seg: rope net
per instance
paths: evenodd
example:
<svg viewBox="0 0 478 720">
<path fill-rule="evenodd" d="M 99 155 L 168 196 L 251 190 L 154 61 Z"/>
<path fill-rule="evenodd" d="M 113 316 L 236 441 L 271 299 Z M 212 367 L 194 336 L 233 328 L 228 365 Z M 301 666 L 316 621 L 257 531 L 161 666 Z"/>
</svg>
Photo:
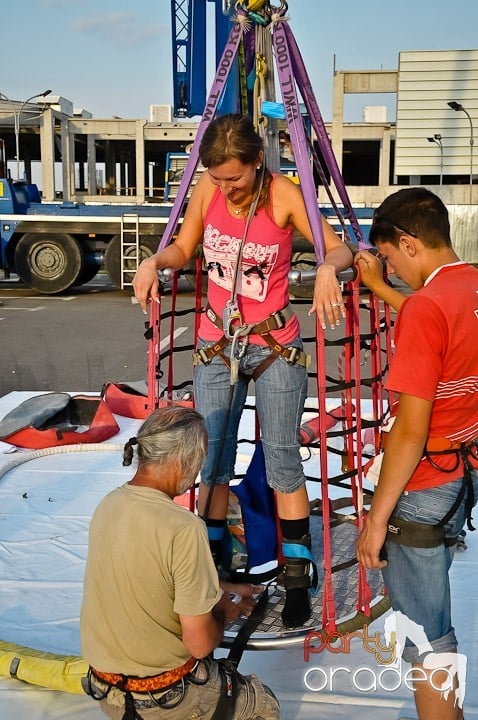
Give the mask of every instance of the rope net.
<svg viewBox="0 0 478 720">
<path fill-rule="evenodd" d="M 291 301 L 301 320 L 304 349 L 313 358 L 309 371 L 309 389 L 302 435 L 302 450 L 311 507 L 312 550 L 319 569 L 319 593 L 312 599 L 313 613 L 305 628 L 288 630 L 282 626 L 281 613 L 285 594 L 280 579 L 270 588 L 266 616 L 248 641 L 248 648 L 266 649 L 304 642 L 304 635 L 311 631 L 322 633 L 349 632 L 359 629 L 389 608 L 379 571 L 367 571 L 355 561 L 355 540 L 363 522 L 363 510 L 373 494 L 364 479 L 364 464 L 378 452 L 379 429 L 388 410 L 388 398 L 382 387 L 392 349 L 390 311 L 348 272 L 341 279 L 347 315 L 341 331 L 325 331 L 302 310 L 310 305 L 311 288 L 305 281 L 312 281 L 315 273 L 304 268 L 324 259 L 324 246 L 312 165 L 326 189 L 343 238 L 354 249 L 364 245 L 361 228 L 348 197 L 300 54 L 286 17 L 287 5 L 283 1 L 278 9 L 263 0 L 225 4 L 234 15 L 232 29 L 219 65 L 160 248 L 172 242 L 198 162 L 198 148 L 207 124 L 215 117 L 228 74 L 238 53 L 241 91 L 239 111 L 247 105 L 266 141 L 267 163 L 274 169 L 273 153 L 278 149 L 277 122 L 263 113 L 264 100 L 275 101 L 265 67 L 271 72 L 274 58 L 287 123 L 314 240 L 314 253 L 295 253 L 292 264 Z M 148 410 L 190 396 L 192 385 L 191 355 L 196 346 L 200 315 L 204 311 L 206 278 L 200 253 L 183 271 L 171 275 L 157 302 L 152 304 L 146 332 L 148 343 Z M 81 693 L 80 679 L 85 670 L 82 658 L 43 653 L 2 643 L 6 674 L 11 673 L 11 660 L 23 656 L 22 667 L 29 669 L 27 660 L 32 655 L 35 669 L 20 678 L 48 687 Z M 253 399 L 244 412 L 252 415 L 250 436 L 238 437 L 237 482 L 245 475 L 244 457 L 249 459 L 260 435 Z M 247 539 L 243 535 L 239 506 L 231 493 L 230 526 L 234 540 L 236 566 L 247 565 Z M 296 90 L 300 93 L 317 140 L 313 144 L 306 130 Z M 64 660 L 73 661 L 76 679 L 73 688 L 64 683 Z M 231 645 L 241 626 L 235 623 L 227 629 L 223 645 Z M 59 662 L 59 680 L 52 680 L 50 662 Z M 189 509 L 195 510 L 195 491 L 188 498 Z M 255 65 L 256 49 L 260 49 L 260 68 Z M 256 74 L 251 89 L 247 80 L 251 72 Z M 40 658 L 46 669 L 38 675 Z M 182 291 L 193 286 L 195 293 Z M 249 453 L 240 452 L 248 445 Z"/>
<path fill-rule="evenodd" d="M 313 553 L 319 567 L 320 591 L 313 601 L 313 613 L 303 631 L 322 629 L 327 632 L 355 629 L 369 622 L 388 608 L 379 571 L 366 571 L 355 562 L 355 540 L 362 523 L 362 509 L 370 502 L 372 491 L 363 487 L 364 466 L 378 451 L 378 434 L 388 408 L 388 401 L 383 389 L 383 380 L 387 371 L 391 342 L 391 322 L 389 310 L 356 279 L 343 280 L 343 294 L 346 304 L 346 318 L 341 336 L 337 330 L 324 332 L 319 323 L 311 322 L 310 334 L 303 333 L 304 348 L 312 357 L 302 437 L 302 453 L 310 500 Z M 156 394 L 150 393 L 151 408 L 157 407 L 159 401 L 179 399 L 191 390 L 190 358 L 196 342 L 199 317 L 204 308 L 202 261 L 197 258 L 196 293 L 185 292 L 192 280 L 186 284 L 184 271 L 175 274 L 169 291 L 164 289 L 159 302 L 151 307 L 148 362 L 150 388 L 156 388 Z M 279 580 L 271 595 L 266 617 L 248 644 L 259 647 L 296 641 L 301 632 L 284 630 L 280 616 L 284 594 Z M 237 482 L 244 477 L 244 455 L 249 458 L 259 435 L 252 394 L 244 412 L 251 413 L 250 435 L 238 437 Z M 235 564 L 247 565 L 247 539 L 243 537 L 240 514 L 233 487 L 229 521 L 236 551 Z M 292 297 L 291 302 L 296 312 L 303 317 L 310 301 Z M 190 495 L 190 509 L 194 510 L 195 494 Z M 227 633 L 233 637 L 238 627 L 233 625 Z"/>
<path fill-rule="evenodd" d="M 357 277 L 343 276 L 343 294 L 347 305 L 343 337 L 338 337 L 338 330 L 325 333 L 318 322 L 306 330 L 300 307 L 311 303 L 293 296 L 292 303 L 301 316 L 303 347 L 313 359 L 309 372 L 309 388 L 303 437 L 303 458 L 311 504 L 313 552 L 320 569 L 320 591 L 313 601 L 313 613 L 304 630 L 317 629 L 327 632 L 361 626 L 388 608 L 379 571 L 367 572 L 355 562 L 355 540 L 363 522 L 363 508 L 370 500 L 372 491 L 363 489 L 364 463 L 378 451 L 379 428 L 388 408 L 382 384 L 391 350 L 390 311 L 364 288 Z M 244 1 L 235 3 L 231 32 L 218 68 L 177 196 L 175 208 L 160 245 L 160 250 L 171 241 L 198 161 L 198 150 L 206 125 L 215 117 L 229 72 L 238 72 L 242 90 L 237 111 L 248 111 L 265 142 L 267 161 L 273 168 L 279 116 L 289 132 L 298 175 L 314 239 L 314 253 L 295 253 L 296 276 L 290 294 L 310 298 L 314 272 L 303 268 L 323 261 L 325 252 L 313 168 L 326 190 L 339 232 L 353 251 L 365 246 L 361 227 L 352 207 L 295 39 L 288 23 L 286 2 L 275 8 L 268 2 L 253 3 Z M 193 384 L 190 376 L 181 376 L 180 367 L 189 366 L 179 360 L 181 353 L 191 354 L 195 347 L 200 314 L 204 309 L 204 291 L 207 281 L 200 253 L 184 272 L 173 274 L 171 292 L 163 292 L 159 302 L 151 307 L 148 362 L 149 408 L 157 408 L 159 398 L 174 400 Z M 250 647 L 295 641 L 303 632 L 284 630 L 280 617 L 284 593 L 279 581 L 273 591 L 265 619 L 249 642 Z M 247 566 L 247 554 L 238 539 L 242 540 L 236 502 L 231 523 L 238 553 Z M 197 290 L 189 308 L 177 287 L 184 276 Z M 244 442 L 253 448 L 261 433 L 254 417 L 252 437 L 238 437 L 238 458 Z M 274 63 L 283 103 L 275 103 L 273 76 Z M 302 112 L 304 105 L 316 139 L 313 143 Z M 362 404 L 365 399 L 372 410 L 363 415 Z M 274 107 L 278 114 L 265 114 L 266 105 Z M 245 476 L 239 461 L 236 481 Z M 190 495 L 190 509 L 194 509 L 194 495 Z M 244 410 L 254 414 L 253 403 Z M 230 633 L 232 638 L 239 628 L 232 627 Z M 179 331 L 185 324 L 191 331 Z"/>
</svg>

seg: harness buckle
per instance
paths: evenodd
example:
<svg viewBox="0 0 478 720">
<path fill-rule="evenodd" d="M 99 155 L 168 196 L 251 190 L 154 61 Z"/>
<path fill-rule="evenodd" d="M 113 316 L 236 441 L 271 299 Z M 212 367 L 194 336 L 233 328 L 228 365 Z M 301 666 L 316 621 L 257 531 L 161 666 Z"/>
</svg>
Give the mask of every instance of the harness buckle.
<svg viewBox="0 0 478 720">
<path fill-rule="evenodd" d="M 275 329 L 279 330 L 283 328 L 285 326 L 286 322 L 281 310 L 280 310 L 273 313 L 272 312 L 270 318 L 273 318 L 276 325 Z"/>
<path fill-rule="evenodd" d="M 228 301 L 223 311 L 222 318 L 224 335 L 228 340 L 232 341 L 243 325 L 242 317 L 240 311 L 236 302 Z"/>
<path fill-rule="evenodd" d="M 290 352 L 289 356 L 285 358 L 286 362 L 292 365 L 296 364 L 300 356 L 300 350 L 297 348 L 292 346 L 292 347 L 287 348 Z"/>
<path fill-rule="evenodd" d="M 211 360 L 211 358 L 207 353 L 205 348 L 199 348 L 197 352 L 200 361 L 204 364 L 209 364 Z"/>
</svg>

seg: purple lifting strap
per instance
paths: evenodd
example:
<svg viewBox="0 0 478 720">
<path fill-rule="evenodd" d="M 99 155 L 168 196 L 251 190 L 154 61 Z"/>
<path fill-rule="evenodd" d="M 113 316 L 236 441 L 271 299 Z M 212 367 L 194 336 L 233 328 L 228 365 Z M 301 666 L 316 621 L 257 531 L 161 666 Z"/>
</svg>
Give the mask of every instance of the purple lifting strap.
<svg viewBox="0 0 478 720">
<path fill-rule="evenodd" d="M 244 24 L 234 23 L 223 52 L 216 73 L 189 157 L 179 186 L 177 195 L 165 230 L 158 248 L 158 252 L 168 245 L 171 241 L 179 220 L 190 185 L 199 161 L 199 147 L 206 128 L 214 117 L 235 57 L 244 31 Z"/>
<path fill-rule="evenodd" d="M 319 147 L 343 205 L 345 215 L 349 220 L 359 243 L 368 248 L 368 244 L 364 243 L 361 230 L 354 212 L 328 136 L 323 119 L 315 98 L 300 51 L 288 23 L 284 23 L 287 38 L 292 58 L 292 66 L 311 121 L 318 140 Z"/>
<path fill-rule="evenodd" d="M 325 247 L 320 214 L 317 201 L 317 195 L 308 154 L 308 146 L 298 100 L 295 82 L 291 66 L 289 48 L 285 30 L 286 22 L 282 20 L 273 24 L 273 39 L 278 77 L 283 102 L 295 157 L 296 166 L 300 177 L 302 192 L 313 237 L 315 252 L 318 264 L 322 264 L 324 260 Z"/>
</svg>

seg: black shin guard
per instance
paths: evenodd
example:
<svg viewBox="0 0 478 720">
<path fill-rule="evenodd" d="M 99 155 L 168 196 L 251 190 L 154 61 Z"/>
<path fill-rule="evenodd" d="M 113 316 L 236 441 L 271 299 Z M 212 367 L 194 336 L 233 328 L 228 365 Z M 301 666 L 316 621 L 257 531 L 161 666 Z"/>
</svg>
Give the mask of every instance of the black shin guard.
<svg viewBox="0 0 478 720">
<path fill-rule="evenodd" d="M 295 557 L 290 554 L 291 546 L 298 545 L 310 552 L 311 548 L 311 540 L 308 531 L 308 518 L 300 521 L 280 521 L 283 532 L 291 529 L 302 530 L 307 528 L 305 533 L 298 537 L 283 537 L 283 552 L 285 561 L 284 578 L 284 584 L 286 592 L 284 607 L 282 613 L 282 619 L 285 627 L 292 628 L 301 626 L 311 617 L 311 608 L 309 590 L 311 586 L 310 573 L 310 561 L 300 556 L 303 552 L 298 548 L 299 557 Z"/>
<path fill-rule="evenodd" d="M 227 520 L 217 520 L 207 518 L 206 523 L 210 548 L 213 559 L 220 575 L 227 575 L 230 569 L 232 558 L 232 542 L 227 524 Z"/>
</svg>

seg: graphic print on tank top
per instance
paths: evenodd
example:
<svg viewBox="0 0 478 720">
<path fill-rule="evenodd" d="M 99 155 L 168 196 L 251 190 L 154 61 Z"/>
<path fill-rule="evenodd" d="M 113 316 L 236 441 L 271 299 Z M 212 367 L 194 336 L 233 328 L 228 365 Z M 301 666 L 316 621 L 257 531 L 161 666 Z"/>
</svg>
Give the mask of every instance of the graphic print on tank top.
<svg viewBox="0 0 478 720">
<path fill-rule="evenodd" d="M 236 290 L 239 295 L 261 302 L 266 298 L 268 290 L 269 280 L 278 258 L 279 252 L 279 243 L 271 244 L 262 244 L 258 241 L 250 242 L 246 241 L 244 245 L 241 266 Z M 204 254 L 208 270 L 209 280 L 225 290 L 231 291 L 241 242 L 241 238 L 221 232 L 208 223 L 204 231 Z"/>
</svg>

